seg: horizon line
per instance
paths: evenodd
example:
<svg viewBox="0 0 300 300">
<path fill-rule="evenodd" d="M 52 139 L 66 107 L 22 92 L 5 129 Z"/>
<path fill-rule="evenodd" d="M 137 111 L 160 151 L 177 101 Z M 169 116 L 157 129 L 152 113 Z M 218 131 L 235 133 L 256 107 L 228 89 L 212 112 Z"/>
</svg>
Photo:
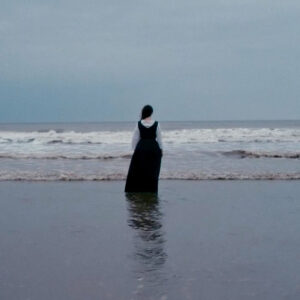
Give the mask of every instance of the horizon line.
<svg viewBox="0 0 300 300">
<path fill-rule="evenodd" d="M 109 121 L 105 120 L 101 121 L 86 121 L 80 120 L 82 121 L 17 121 L 1 122 L 0 120 L 0 125 L 7 124 L 56 124 L 89 123 L 122 123 L 131 122 L 135 122 L 138 120 L 113 120 Z M 265 122 L 280 121 L 300 121 L 300 119 L 231 119 L 215 120 L 213 119 L 209 120 L 205 120 L 201 119 L 203 120 L 159 120 L 159 122 L 257 122 L 261 121 Z"/>
</svg>

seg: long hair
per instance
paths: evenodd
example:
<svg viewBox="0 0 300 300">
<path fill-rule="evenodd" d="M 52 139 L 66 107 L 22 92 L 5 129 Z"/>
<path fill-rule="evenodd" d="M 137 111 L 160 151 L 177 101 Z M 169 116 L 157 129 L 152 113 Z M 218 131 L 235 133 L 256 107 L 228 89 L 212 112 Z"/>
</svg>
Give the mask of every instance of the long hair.
<svg viewBox="0 0 300 300">
<path fill-rule="evenodd" d="M 152 106 L 148 105 L 145 105 L 142 110 L 141 113 L 141 120 L 142 120 L 152 115 L 153 111 L 153 110 Z"/>
</svg>

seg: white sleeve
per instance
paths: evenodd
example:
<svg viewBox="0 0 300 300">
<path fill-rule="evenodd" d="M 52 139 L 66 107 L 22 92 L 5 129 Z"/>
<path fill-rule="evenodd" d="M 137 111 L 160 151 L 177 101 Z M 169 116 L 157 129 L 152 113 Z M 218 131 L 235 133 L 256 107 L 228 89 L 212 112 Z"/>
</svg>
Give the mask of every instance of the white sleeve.
<svg viewBox="0 0 300 300">
<path fill-rule="evenodd" d="M 162 139 L 161 128 L 160 130 L 160 126 L 158 123 L 156 135 L 156 139 L 158 143 L 160 148 L 163 149 Z"/>
<path fill-rule="evenodd" d="M 132 150 L 135 150 L 135 148 L 137 144 L 140 139 L 140 134 L 139 129 L 137 124 L 136 126 L 133 133 L 132 140 Z"/>
</svg>

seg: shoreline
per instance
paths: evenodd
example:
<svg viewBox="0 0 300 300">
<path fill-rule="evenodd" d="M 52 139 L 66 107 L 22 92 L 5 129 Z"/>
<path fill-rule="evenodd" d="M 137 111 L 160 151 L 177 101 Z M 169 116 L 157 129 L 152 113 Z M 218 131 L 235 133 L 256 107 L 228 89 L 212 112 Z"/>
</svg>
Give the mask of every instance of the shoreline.
<svg viewBox="0 0 300 300">
<path fill-rule="evenodd" d="M 181 181 L 204 182 L 265 182 L 263 181 L 270 182 L 283 181 L 285 182 L 292 181 L 292 182 L 300 180 L 300 174 L 295 176 L 290 177 L 283 173 L 283 176 L 279 176 L 279 178 L 272 178 L 272 176 L 268 177 L 242 178 L 228 178 L 224 177 L 210 178 L 197 179 L 191 178 L 165 178 L 158 180 L 163 182 L 174 181 Z M 48 183 L 71 182 L 91 182 L 89 183 L 96 182 L 125 182 L 127 179 L 106 179 L 108 178 L 102 179 L 86 179 L 82 178 L 76 179 L 77 178 L 72 179 L 68 178 L 54 179 L 21 179 L 17 178 L 15 179 L 0 179 L 0 184 L 9 182 L 38 183 L 45 183 L 50 182 Z"/>
</svg>

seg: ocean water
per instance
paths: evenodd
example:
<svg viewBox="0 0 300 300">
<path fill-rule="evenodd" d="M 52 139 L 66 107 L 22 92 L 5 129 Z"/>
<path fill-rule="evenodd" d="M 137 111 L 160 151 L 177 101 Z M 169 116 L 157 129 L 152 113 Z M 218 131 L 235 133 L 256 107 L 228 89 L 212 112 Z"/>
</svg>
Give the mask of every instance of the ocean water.
<svg viewBox="0 0 300 300">
<path fill-rule="evenodd" d="M 229 121 L 207 122 L 202 121 L 188 122 L 160 122 L 164 148 L 160 179 L 215 180 L 249 180 L 272 179 L 300 180 L 300 120 L 298 121 Z M 0 181 L 20 180 L 37 181 L 104 180 L 125 180 L 132 154 L 131 145 L 132 133 L 136 122 L 106 122 L 104 123 L 79 123 L 7 124 L 0 124 Z"/>
</svg>

